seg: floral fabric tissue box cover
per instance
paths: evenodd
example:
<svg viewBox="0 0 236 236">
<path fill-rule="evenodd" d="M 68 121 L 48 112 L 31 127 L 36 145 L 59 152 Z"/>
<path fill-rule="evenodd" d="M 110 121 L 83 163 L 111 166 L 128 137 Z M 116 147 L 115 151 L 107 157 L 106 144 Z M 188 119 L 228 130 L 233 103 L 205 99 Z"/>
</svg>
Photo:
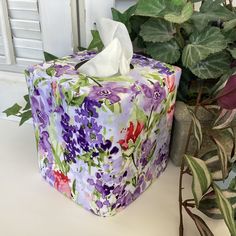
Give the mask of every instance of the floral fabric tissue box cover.
<svg viewBox="0 0 236 236">
<path fill-rule="evenodd" d="M 92 78 L 78 72 L 74 66 L 81 62 L 93 58 L 97 53 L 86 51 L 60 59 L 29 67 L 26 71 L 26 78 L 28 86 L 38 151 L 40 171 L 45 180 L 66 196 L 96 215 L 105 216 L 113 215 L 128 205 L 137 198 L 166 167 L 167 163 L 170 137 L 176 93 L 181 71 L 180 69 L 140 55 L 134 54 L 132 61 L 133 68 L 127 76 L 115 76 L 107 78 Z"/>
</svg>

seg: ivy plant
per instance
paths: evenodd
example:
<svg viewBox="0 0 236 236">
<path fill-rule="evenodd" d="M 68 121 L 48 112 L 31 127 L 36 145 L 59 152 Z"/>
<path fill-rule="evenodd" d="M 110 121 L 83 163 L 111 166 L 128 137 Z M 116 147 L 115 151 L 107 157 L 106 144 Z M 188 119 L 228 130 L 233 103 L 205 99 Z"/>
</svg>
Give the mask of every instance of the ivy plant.
<svg viewBox="0 0 236 236">
<path fill-rule="evenodd" d="M 31 118 L 32 118 L 31 107 L 30 103 L 29 96 L 27 93 L 24 97 L 25 103 L 23 106 L 19 105 L 20 104 L 16 103 L 4 111 L 2 112 L 5 113 L 7 117 L 10 116 L 15 116 L 20 118 L 20 120 L 19 125 L 21 126 L 22 125 Z M 57 59 L 57 57 L 47 52 L 44 52 L 44 55 L 45 61 L 49 61 Z"/>
</svg>

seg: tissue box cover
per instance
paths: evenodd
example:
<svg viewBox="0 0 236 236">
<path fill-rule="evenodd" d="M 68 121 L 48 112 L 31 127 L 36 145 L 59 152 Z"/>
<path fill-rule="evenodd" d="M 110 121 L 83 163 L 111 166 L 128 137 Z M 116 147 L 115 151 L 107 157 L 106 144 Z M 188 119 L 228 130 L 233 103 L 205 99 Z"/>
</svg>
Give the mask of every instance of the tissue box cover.
<svg viewBox="0 0 236 236">
<path fill-rule="evenodd" d="M 140 55 L 134 54 L 132 61 L 133 68 L 128 75 L 124 76 L 119 75 L 107 78 L 92 78 L 80 73 L 75 69 L 75 65 L 83 61 L 88 60 L 95 56 L 97 52 L 83 51 L 74 55 L 30 67 L 25 72 L 28 86 L 37 145 L 40 170 L 42 175 L 47 182 L 66 196 L 96 215 L 105 216 L 113 215 L 128 205 L 137 198 L 166 167 L 168 158 L 170 137 L 176 93 L 181 71 L 180 69 Z"/>
</svg>

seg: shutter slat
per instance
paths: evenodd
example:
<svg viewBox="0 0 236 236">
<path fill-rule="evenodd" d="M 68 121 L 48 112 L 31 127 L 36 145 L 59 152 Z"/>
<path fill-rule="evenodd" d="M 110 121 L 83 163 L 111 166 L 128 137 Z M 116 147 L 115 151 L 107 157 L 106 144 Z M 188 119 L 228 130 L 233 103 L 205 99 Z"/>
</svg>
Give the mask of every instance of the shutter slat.
<svg viewBox="0 0 236 236">
<path fill-rule="evenodd" d="M 9 9 L 9 14 L 10 18 L 18 19 L 29 20 L 38 20 L 39 22 L 39 15 L 37 11 L 25 10 L 13 10 Z"/>
<path fill-rule="evenodd" d="M 21 57 L 26 58 L 43 60 L 43 47 L 42 42 L 38 40 L 24 39 L 18 38 L 14 38 L 13 40 L 15 47 L 16 58 L 17 57 Z"/>
<path fill-rule="evenodd" d="M 9 9 L 20 10 L 28 10 L 37 11 L 37 0 L 21 0 L 23 1 L 17 0 L 8 0 L 8 7 Z"/>
<path fill-rule="evenodd" d="M 10 19 L 12 31 L 13 36 L 17 38 L 36 39 L 41 39 L 41 34 L 40 25 L 39 21 L 24 20 L 14 19 Z"/>
</svg>

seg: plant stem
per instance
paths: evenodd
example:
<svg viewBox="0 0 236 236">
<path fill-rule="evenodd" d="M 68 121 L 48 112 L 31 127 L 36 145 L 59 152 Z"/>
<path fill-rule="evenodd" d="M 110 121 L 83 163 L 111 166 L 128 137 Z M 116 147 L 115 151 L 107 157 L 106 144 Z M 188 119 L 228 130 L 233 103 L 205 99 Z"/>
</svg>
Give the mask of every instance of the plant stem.
<svg viewBox="0 0 236 236">
<path fill-rule="evenodd" d="M 100 87 L 102 87 L 102 85 L 97 81 L 93 78 L 89 76 L 86 77 L 91 80 L 95 83 Z"/>
<path fill-rule="evenodd" d="M 138 168 L 135 162 L 134 154 L 132 153 L 131 155 L 132 161 L 136 169 L 137 171 L 138 169 Z"/>
<path fill-rule="evenodd" d="M 233 8 L 233 0 L 229 0 L 230 9 L 232 12 Z"/>
<path fill-rule="evenodd" d="M 179 181 L 179 213 L 180 219 L 179 232 L 179 236 L 183 236 L 184 235 L 183 218 L 183 214 L 182 210 L 183 206 L 183 198 L 182 194 L 183 186 L 183 181 L 184 169 L 185 165 L 184 158 L 182 157 L 180 170 Z M 190 140 L 192 128 L 193 128 L 193 121 L 191 121 L 190 127 L 189 127 L 187 140 L 185 148 L 185 153 L 187 153 L 188 148 Z M 199 92 L 196 103 L 194 111 L 195 115 L 197 111 L 200 103 L 202 92 L 202 85 L 200 85 Z"/>
<path fill-rule="evenodd" d="M 181 49 L 182 48 L 183 49 L 185 45 L 185 41 L 181 33 L 180 29 L 180 25 L 178 24 L 176 24 L 176 32 L 178 36 L 179 40 L 178 39 L 178 43 Z"/>
</svg>

